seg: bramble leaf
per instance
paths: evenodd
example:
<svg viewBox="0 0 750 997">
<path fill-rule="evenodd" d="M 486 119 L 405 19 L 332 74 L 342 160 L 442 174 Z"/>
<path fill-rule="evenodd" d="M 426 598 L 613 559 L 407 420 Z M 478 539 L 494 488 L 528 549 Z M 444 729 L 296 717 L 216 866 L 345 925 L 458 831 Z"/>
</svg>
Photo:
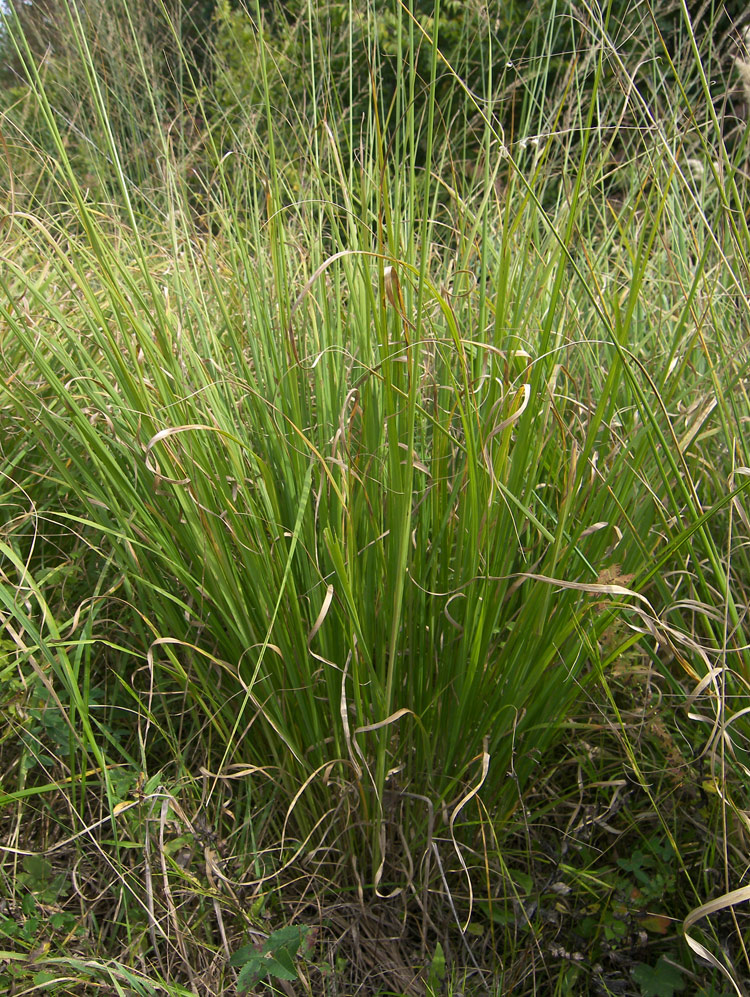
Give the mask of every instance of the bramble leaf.
<svg viewBox="0 0 750 997">
<path fill-rule="evenodd" d="M 252 944 L 244 946 L 232 955 L 229 962 L 233 966 L 243 966 L 237 981 L 237 989 L 240 993 L 251 989 L 255 984 L 269 976 L 280 980 L 295 981 L 298 976 L 294 960 L 302 943 L 312 929 L 308 926 L 291 925 L 280 929 L 270 934 L 260 950 Z"/>
</svg>

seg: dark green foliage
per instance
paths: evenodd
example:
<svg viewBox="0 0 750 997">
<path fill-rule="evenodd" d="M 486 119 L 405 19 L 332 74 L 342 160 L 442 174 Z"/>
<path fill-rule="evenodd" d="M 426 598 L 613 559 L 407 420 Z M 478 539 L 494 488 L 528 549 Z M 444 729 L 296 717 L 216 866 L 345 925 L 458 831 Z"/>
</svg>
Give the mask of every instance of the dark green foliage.
<svg viewBox="0 0 750 997">
<path fill-rule="evenodd" d="M 640 964 L 633 969 L 632 975 L 639 987 L 642 997 L 672 997 L 676 993 L 683 991 L 685 987 L 683 976 L 679 969 L 662 956 L 654 966 Z"/>
<path fill-rule="evenodd" d="M 306 941 L 311 931 L 308 926 L 290 925 L 274 932 L 269 936 L 261 947 L 246 945 L 233 954 L 230 960 L 230 966 L 242 967 L 237 982 L 238 993 L 244 993 L 268 978 L 290 981 L 298 979 L 298 974 L 295 964 L 300 948 Z"/>
</svg>

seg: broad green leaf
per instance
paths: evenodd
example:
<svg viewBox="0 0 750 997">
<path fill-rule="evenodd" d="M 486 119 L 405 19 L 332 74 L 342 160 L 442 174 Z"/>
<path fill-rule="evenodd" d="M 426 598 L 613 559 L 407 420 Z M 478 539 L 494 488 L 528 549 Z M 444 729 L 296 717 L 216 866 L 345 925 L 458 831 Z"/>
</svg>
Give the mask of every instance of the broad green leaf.
<svg viewBox="0 0 750 997">
<path fill-rule="evenodd" d="M 675 993 L 683 990 L 685 985 L 680 971 L 662 956 L 654 967 L 646 964 L 640 964 L 632 970 L 632 975 L 640 989 L 642 997 L 672 997 Z"/>
</svg>

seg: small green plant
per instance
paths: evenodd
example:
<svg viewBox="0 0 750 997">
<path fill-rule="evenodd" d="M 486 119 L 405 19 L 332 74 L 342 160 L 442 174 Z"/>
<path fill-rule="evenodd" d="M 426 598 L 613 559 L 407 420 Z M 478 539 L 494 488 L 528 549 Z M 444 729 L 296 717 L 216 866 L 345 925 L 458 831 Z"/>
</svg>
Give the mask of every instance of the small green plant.
<svg viewBox="0 0 750 997">
<path fill-rule="evenodd" d="M 67 892 L 66 877 L 64 873 L 54 873 L 51 863 L 45 856 L 39 855 L 23 856 L 22 864 L 23 872 L 17 873 L 17 882 L 29 890 L 28 896 L 33 897 L 36 901 L 46 904 L 52 904 L 56 903 L 61 893 Z"/>
<path fill-rule="evenodd" d="M 439 941 L 435 947 L 434 953 L 430 962 L 428 973 L 428 986 L 434 993 L 439 993 L 446 975 L 446 960 L 442 945 Z"/>
<path fill-rule="evenodd" d="M 242 966 L 237 982 L 237 993 L 244 993 L 268 978 L 289 981 L 297 980 L 299 976 L 295 961 L 303 944 L 309 949 L 308 937 L 312 929 L 308 926 L 290 925 L 270 934 L 260 949 L 251 943 L 242 947 L 230 958 L 230 965 L 235 967 Z"/>
<path fill-rule="evenodd" d="M 672 864 L 675 859 L 674 849 L 668 842 L 650 841 L 646 843 L 646 850 L 635 849 L 630 856 L 618 859 L 617 864 L 622 871 L 630 875 L 623 878 L 623 887 L 629 885 L 632 877 L 632 892 L 637 894 L 643 903 L 649 903 L 663 897 L 674 888 L 675 877 Z"/>
<path fill-rule="evenodd" d="M 655 966 L 640 963 L 632 971 L 633 978 L 639 987 L 642 997 L 671 997 L 685 988 L 684 979 L 679 969 L 662 955 Z"/>
</svg>

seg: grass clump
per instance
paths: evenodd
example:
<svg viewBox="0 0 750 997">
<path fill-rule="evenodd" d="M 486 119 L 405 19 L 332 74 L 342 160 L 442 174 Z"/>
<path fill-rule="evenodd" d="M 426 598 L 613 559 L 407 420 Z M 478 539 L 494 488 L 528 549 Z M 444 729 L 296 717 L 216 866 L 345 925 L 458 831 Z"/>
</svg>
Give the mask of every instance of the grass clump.
<svg viewBox="0 0 750 997">
<path fill-rule="evenodd" d="M 9 172 L 0 311 L 3 350 L 2 693 L 7 724 L 3 791 L 6 982 L 71 992 L 223 993 L 280 980 L 305 992 L 396 992 L 645 993 L 691 981 L 711 994 L 745 971 L 742 923 L 713 928 L 720 901 L 682 941 L 676 927 L 703 903 L 740 886 L 747 760 L 741 725 L 747 684 L 745 379 L 747 235 L 739 154 L 726 147 L 708 87 L 700 39 L 686 17 L 679 60 L 648 24 L 626 45 L 604 9 L 575 25 L 585 52 L 564 74 L 536 53 L 513 130 L 503 127 L 518 88 L 495 73 L 492 34 L 470 36 L 489 67 L 471 87 L 442 42 L 439 4 L 428 21 L 395 4 L 381 39 L 377 10 L 357 7 L 356 36 L 324 9 L 299 11 L 300 49 L 281 50 L 260 9 L 219 11 L 212 88 L 187 58 L 177 115 L 125 5 L 110 5 L 132 62 L 111 74 L 96 24 L 65 5 L 74 42 L 68 72 L 85 83 L 86 114 L 73 123 L 15 21 L 6 23 L 26 83 L 2 123 Z M 671 57 L 670 98 L 658 109 L 644 98 L 643 51 Z M 130 116 L 146 131 L 154 162 L 134 165 Z M 175 52 L 182 52 L 175 21 L 164 22 Z M 290 78 L 299 50 L 311 74 Z"/>
</svg>

